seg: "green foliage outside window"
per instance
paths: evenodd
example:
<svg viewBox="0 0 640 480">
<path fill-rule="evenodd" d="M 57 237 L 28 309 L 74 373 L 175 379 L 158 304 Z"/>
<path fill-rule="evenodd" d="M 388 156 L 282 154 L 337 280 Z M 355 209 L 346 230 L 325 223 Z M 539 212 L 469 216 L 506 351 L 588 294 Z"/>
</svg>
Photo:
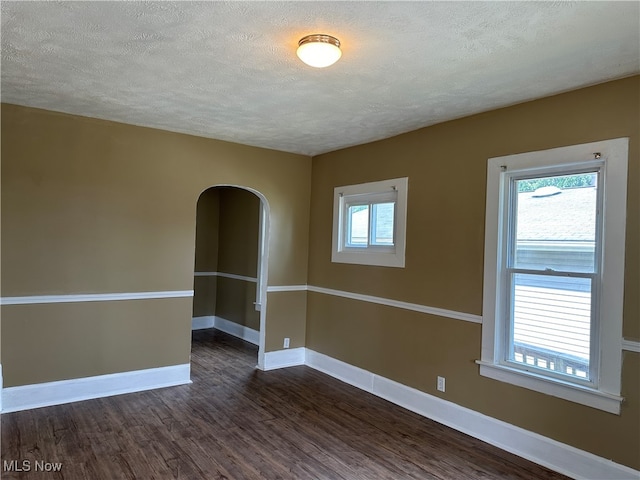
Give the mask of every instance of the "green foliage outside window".
<svg viewBox="0 0 640 480">
<path fill-rule="evenodd" d="M 581 175 L 575 175 L 539 178 L 528 180 L 522 180 L 518 182 L 518 192 L 532 192 L 539 188 L 549 186 L 554 186 L 561 189 L 595 186 L 596 174 L 583 174 Z"/>
<path fill-rule="evenodd" d="M 368 205 L 362 205 L 358 206 L 354 206 L 350 207 L 350 212 L 352 213 L 356 213 L 363 210 L 367 209 L 370 206 Z"/>
</svg>

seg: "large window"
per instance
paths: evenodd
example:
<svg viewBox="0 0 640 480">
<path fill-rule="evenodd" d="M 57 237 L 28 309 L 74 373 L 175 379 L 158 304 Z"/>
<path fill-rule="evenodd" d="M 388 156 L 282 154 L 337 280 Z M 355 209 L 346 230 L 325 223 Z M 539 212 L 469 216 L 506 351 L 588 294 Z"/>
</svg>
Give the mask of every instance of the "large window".
<svg viewBox="0 0 640 480">
<path fill-rule="evenodd" d="M 483 375 L 619 414 L 620 374 L 622 327 L 622 298 L 624 274 L 624 241 L 626 198 L 627 138 L 489 159 L 488 169 L 482 359 L 478 362 Z"/>
<path fill-rule="evenodd" d="M 404 267 L 407 178 L 395 179 L 356 185 L 338 187 L 334 189 L 334 217 L 332 262 L 399 267 Z"/>
</svg>

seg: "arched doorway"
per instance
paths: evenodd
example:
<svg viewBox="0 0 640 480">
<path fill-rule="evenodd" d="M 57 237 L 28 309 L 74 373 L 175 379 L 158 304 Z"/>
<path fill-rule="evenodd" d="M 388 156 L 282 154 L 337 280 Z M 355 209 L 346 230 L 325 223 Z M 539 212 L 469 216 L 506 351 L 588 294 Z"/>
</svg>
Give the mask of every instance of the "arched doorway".
<svg viewBox="0 0 640 480">
<path fill-rule="evenodd" d="M 239 185 L 215 185 L 203 191 L 198 199 L 196 215 L 196 238 L 194 270 L 193 329 L 215 328 L 258 345 L 258 367 L 263 369 L 264 365 L 267 272 L 268 260 L 269 211 L 268 200 L 259 192 Z"/>
</svg>

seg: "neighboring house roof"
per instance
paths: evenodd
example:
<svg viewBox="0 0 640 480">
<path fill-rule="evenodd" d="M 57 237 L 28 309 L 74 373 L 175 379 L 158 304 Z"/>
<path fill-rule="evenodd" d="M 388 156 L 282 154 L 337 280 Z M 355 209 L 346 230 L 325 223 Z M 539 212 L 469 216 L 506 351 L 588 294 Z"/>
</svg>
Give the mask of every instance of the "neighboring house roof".
<svg viewBox="0 0 640 480">
<path fill-rule="evenodd" d="M 595 187 L 580 188 L 566 189 L 555 195 L 537 198 L 534 192 L 527 192 L 518 194 L 518 214 L 517 237 L 518 241 L 551 241 L 594 242 L 596 211 L 595 207 L 597 191 Z M 366 238 L 369 210 L 362 210 L 354 214 L 352 218 L 353 236 Z M 391 210 L 385 211 L 379 216 L 384 218 L 385 231 L 391 229 Z"/>
<path fill-rule="evenodd" d="M 518 213 L 517 236 L 518 241 L 584 241 L 591 242 L 595 241 L 596 203 L 597 190 L 594 186 L 582 188 L 566 189 L 559 194 L 545 197 L 535 198 L 534 192 L 518 193 Z"/>
</svg>

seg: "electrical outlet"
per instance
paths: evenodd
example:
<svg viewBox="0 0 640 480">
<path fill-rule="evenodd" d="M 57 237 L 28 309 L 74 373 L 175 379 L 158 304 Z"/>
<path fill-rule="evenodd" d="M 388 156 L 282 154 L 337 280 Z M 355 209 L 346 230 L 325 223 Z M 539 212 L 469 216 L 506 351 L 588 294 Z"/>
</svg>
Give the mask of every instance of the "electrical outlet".
<svg viewBox="0 0 640 480">
<path fill-rule="evenodd" d="M 437 379 L 437 390 L 443 392 L 445 392 L 445 378 L 440 376 L 438 376 Z"/>
<path fill-rule="evenodd" d="M 284 338 L 283 347 L 285 348 L 289 348 L 290 344 L 290 338 L 286 337 Z"/>
</svg>

